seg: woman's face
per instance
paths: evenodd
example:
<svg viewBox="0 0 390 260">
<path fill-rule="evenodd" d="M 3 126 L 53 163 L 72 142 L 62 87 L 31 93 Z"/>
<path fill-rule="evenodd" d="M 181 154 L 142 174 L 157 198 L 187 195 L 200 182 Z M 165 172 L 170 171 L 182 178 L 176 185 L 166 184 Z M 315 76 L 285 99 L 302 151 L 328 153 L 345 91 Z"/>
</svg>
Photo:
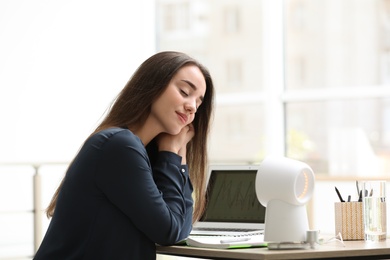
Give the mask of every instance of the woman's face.
<svg viewBox="0 0 390 260">
<path fill-rule="evenodd" d="M 198 67 L 194 65 L 188 65 L 183 67 L 175 74 L 162 94 L 152 105 L 150 116 L 154 118 L 156 122 L 163 132 L 174 135 L 178 134 L 183 127 L 191 123 L 194 119 L 197 109 L 201 104 L 206 91 L 206 84 L 204 76 Z"/>
</svg>

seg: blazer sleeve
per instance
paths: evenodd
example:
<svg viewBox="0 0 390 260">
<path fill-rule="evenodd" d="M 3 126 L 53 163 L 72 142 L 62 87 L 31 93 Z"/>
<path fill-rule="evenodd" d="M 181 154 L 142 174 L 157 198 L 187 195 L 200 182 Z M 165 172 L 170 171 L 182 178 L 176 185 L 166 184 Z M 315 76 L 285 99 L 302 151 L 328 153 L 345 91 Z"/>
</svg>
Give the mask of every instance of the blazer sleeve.
<svg viewBox="0 0 390 260">
<path fill-rule="evenodd" d="M 181 166 L 181 157 L 174 153 L 168 152 L 158 152 L 158 158 L 151 168 L 146 151 L 139 139 L 129 137 L 122 132 L 111 137 L 101 148 L 101 154 L 96 173 L 96 183 L 110 202 L 126 215 L 133 224 L 151 240 L 158 244 L 165 245 L 173 244 L 187 237 L 192 227 L 192 214 L 193 210 L 192 189 L 187 166 Z"/>
</svg>

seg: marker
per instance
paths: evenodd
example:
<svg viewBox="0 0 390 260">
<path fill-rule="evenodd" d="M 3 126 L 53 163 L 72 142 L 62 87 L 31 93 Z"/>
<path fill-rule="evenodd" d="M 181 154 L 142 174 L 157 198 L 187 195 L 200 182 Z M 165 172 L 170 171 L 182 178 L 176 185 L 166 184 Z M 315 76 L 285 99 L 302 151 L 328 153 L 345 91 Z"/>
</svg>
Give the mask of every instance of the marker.
<svg viewBox="0 0 390 260">
<path fill-rule="evenodd" d="M 221 239 L 220 242 L 221 244 L 226 243 L 239 242 L 248 241 L 252 238 L 244 237 L 238 237 L 234 238 L 226 239 Z"/>
<path fill-rule="evenodd" d="M 345 202 L 342 197 L 338 189 L 337 188 L 336 186 L 335 188 L 336 192 L 341 202 Z"/>
</svg>

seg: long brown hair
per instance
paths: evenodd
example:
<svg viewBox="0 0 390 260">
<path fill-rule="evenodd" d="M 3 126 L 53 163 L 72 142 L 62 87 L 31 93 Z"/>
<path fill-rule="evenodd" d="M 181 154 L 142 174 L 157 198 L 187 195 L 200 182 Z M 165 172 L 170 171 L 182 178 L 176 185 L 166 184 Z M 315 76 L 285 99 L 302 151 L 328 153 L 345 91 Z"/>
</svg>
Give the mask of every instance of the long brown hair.
<svg viewBox="0 0 390 260">
<path fill-rule="evenodd" d="M 205 79 L 206 85 L 206 91 L 202 104 L 198 109 L 193 123 L 195 135 L 191 141 L 187 144 L 187 162 L 189 169 L 191 181 L 194 189 L 194 197 L 195 203 L 194 207 L 193 222 L 199 219 L 204 209 L 205 203 L 205 185 L 208 160 L 207 145 L 213 108 L 214 90 L 213 82 L 210 74 L 206 67 L 184 53 L 169 51 L 155 54 L 142 63 L 119 94 L 113 103 L 108 113 L 103 120 L 91 135 L 99 131 L 112 127 L 121 127 L 125 126 L 136 127 L 144 123 L 150 112 L 152 103 L 160 96 L 179 69 L 187 65 L 195 65 L 200 69 Z M 64 178 L 56 191 L 46 211 L 48 217 L 53 216 L 59 192 L 63 183 Z"/>
</svg>

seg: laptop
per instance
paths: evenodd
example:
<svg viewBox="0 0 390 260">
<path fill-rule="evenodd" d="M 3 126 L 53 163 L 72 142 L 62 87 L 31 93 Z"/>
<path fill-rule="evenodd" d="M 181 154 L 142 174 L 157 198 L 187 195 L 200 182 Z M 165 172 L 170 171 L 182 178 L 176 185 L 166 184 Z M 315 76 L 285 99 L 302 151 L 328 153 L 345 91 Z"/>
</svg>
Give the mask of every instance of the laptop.
<svg viewBox="0 0 390 260">
<path fill-rule="evenodd" d="M 255 183 L 258 166 L 254 165 L 210 165 L 208 175 L 206 199 L 206 207 L 202 216 L 198 222 L 194 223 L 193 229 L 190 235 L 241 235 L 249 232 L 256 234 L 263 231 L 265 226 L 265 207 L 261 205 L 257 198 L 255 187 Z"/>
</svg>

